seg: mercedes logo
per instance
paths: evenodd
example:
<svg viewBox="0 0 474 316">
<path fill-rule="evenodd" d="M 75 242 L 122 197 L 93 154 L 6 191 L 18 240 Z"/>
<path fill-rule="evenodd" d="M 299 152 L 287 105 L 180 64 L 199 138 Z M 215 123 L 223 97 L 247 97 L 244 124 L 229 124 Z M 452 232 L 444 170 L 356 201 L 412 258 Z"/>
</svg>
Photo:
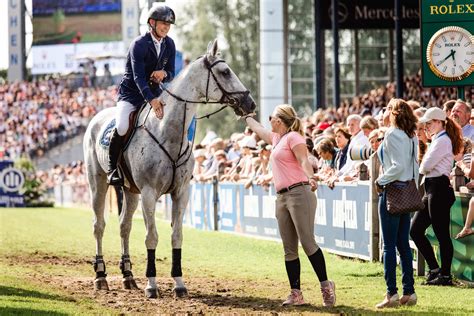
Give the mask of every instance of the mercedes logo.
<svg viewBox="0 0 474 316">
<path fill-rule="evenodd" d="M 347 19 L 349 15 L 349 11 L 346 5 L 342 3 L 338 3 L 338 23 L 344 23 Z M 328 13 L 330 18 L 332 21 L 332 5 L 330 5 Z"/>
</svg>

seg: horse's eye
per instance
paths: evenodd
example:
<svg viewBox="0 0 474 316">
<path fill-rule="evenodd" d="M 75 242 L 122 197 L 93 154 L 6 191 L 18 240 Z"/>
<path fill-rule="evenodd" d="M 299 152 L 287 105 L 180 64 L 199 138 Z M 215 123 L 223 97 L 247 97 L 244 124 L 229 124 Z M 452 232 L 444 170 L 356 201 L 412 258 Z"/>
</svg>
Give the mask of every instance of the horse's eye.
<svg viewBox="0 0 474 316">
<path fill-rule="evenodd" d="M 222 72 L 223 76 L 225 77 L 229 77 L 230 75 L 231 74 L 229 69 L 228 68 L 223 71 Z"/>
</svg>

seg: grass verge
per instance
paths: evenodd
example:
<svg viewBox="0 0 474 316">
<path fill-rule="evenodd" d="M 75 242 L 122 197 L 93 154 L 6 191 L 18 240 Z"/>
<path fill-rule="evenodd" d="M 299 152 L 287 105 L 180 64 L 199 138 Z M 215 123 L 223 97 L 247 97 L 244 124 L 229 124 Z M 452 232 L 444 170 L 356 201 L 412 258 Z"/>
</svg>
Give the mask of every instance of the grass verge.
<svg viewBox="0 0 474 316">
<path fill-rule="evenodd" d="M 87 298 L 76 297 L 67 291 L 40 283 L 42 276 L 81 277 L 92 280 L 94 275 L 90 264 L 95 254 L 95 242 L 92 233 L 92 212 L 72 208 L 16 209 L 0 209 L 0 269 L 4 272 L 0 279 L 0 308 L 8 313 L 17 314 L 57 313 L 62 314 L 109 314 L 115 311 Z M 264 307 L 265 303 L 283 299 L 288 293 L 288 288 L 281 244 L 276 242 L 260 240 L 218 232 L 200 231 L 185 227 L 183 247 L 183 269 L 184 277 L 192 288 L 193 278 L 206 278 L 214 280 L 230 280 L 241 285 L 242 291 L 231 293 L 234 303 L 239 307 L 239 297 L 261 299 L 262 307 L 256 311 L 270 312 L 274 307 Z M 385 290 L 382 264 L 340 258 L 326 253 L 328 276 L 337 283 L 337 307 L 323 312 L 330 313 L 359 314 L 380 314 L 374 307 L 383 297 Z M 472 303 L 472 289 L 461 287 L 433 287 L 419 286 L 423 278 L 416 278 L 416 290 L 419 298 L 417 306 L 383 311 L 387 313 L 455 314 L 474 314 L 474 307 Z M 117 215 L 109 215 L 104 238 L 104 254 L 109 276 L 119 276 L 120 242 Z M 130 245 L 134 275 L 144 276 L 146 260 L 144 221 L 136 217 L 133 223 Z M 157 273 L 159 278 L 169 278 L 171 263 L 170 226 L 168 222 L 157 221 L 160 242 L 157 251 Z M 321 306 L 318 282 L 304 253 L 300 249 L 302 268 L 301 281 L 306 300 L 314 306 Z M 321 312 L 310 307 L 295 312 Z M 32 264 L 38 258 L 47 264 Z M 60 261 L 68 264 L 54 264 Z M 402 277 L 398 274 L 399 285 Z"/>
</svg>

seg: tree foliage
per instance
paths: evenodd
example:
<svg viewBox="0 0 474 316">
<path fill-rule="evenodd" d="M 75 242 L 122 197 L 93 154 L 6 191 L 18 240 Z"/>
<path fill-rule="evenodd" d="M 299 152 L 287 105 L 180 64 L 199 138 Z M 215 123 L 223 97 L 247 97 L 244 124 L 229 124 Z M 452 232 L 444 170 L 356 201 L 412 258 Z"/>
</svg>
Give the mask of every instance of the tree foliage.
<svg viewBox="0 0 474 316">
<path fill-rule="evenodd" d="M 239 77 L 246 88 L 250 90 L 253 98 L 258 101 L 258 53 L 259 49 L 258 22 L 259 15 L 258 0 L 196 0 L 188 3 L 183 12 L 179 14 L 179 21 L 183 21 L 178 27 L 178 33 L 183 42 L 184 55 L 192 60 L 206 52 L 208 43 L 217 37 L 222 56 L 233 70 Z M 221 137 L 229 137 L 233 131 L 243 131 L 244 126 L 242 122 L 237 121 L 235 115 L 231 114 L 230 110 L 226 110 L 208 120 L 203 120 L 198 123 L 196 142 L 200 141 L 207 130 L 213 130 Z M 201 115 L 214 111 L 216 107 L 201 106 L 197 115 Z"/>
<path fill-rule="evenodd" d="M 45 195 L 46 191 L 44 186 L 40 179 L 36 176 L 35 171 L 35 167 L 32 161 L 26 158 L 18 158 L 14 164 L 16 168 L 23 172 L 25 178 L 25 182 L 21 191 L 24 197 L 25 205 L 29 207 L 47 207 L 54 206 L 54 202 L 46 199 Z"/>
</svg>

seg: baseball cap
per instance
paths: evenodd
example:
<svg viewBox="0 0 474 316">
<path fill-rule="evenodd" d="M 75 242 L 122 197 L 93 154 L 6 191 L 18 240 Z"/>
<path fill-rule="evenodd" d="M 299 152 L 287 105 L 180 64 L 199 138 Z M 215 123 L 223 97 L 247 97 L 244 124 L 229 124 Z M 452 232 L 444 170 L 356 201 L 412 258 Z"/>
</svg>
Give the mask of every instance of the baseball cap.
<svg viewBox="0 0 474 316">
<path fill-rule="evenodd" d="M 247 147 L 251 149 L 256 149 L 257 146 L 255 138 L 254 138 L 251 136 L 245 136 L 239 143 L 240 147 L 242 148 Z"/>
<path fill-rule="evenodd" d="M 198 149 L 194 151 L 194 158 L 203 157 L 207 156 L 206 155 L 205 150 L 203 149 Z"/>
<path fill-rule="evenodd" d="M 447 116 L 445 112 L 441 109 L 437 107 L 433 107 L 429 109 L 428 109 L 423 116 L 419 121 L 420 123 L 424 123 L 428 122 L 432 120 L 436 120 L 445 121 Z"/>
<path fill-rule="evenodd" d="M 318 129 L 323 131 L 331 126 L 332 125 L 328 122 L 320 122 L 317 126 Z"/>
</svg>

